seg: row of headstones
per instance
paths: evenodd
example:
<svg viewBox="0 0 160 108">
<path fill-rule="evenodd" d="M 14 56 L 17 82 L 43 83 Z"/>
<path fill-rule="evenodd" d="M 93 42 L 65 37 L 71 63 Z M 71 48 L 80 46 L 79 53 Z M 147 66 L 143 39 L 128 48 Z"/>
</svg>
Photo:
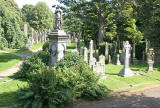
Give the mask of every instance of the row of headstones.
<svg viewBox="0 0 160 108">
<path fill-rule="evenodd" d="M 80 55 L 82 55 L 84 58 L 84 62 L 85 60 L 88 64 L 89 63 L 90 66 L 93 70 L 95 72 L 103 78 L 105 77 L 105 56 L 104 55 L 100 55 L 99 58 L 99 60 L 95 60 L 97 59 L 93 56 L 94 49 L 93 44 L 93 40 L 90 41 L 89 49 L 90 53 L 89 54 L 89 58 L 88 55 L 88 49 L 85 47 L 80 49 L 80 53 L 79 51 Z"/>
<path fill-rule="evenodd" d="M 33 44 L 37 44 L 41 41 L 42 42 L 46 42 L 47 38 L 46 37 L 47 33 L 48 32 L 44 31 L 41 33 L 37 31 L 36 31 L 32 28 L 31 32 L 31 36 L 28 37 L 28 41 L 27 46 L 29 47 L 33 45 Z M 25 36 L 28 36 L 28 28 L 27 24 L 24 24 L 24 32 Z M 50 33 L 50 30 L 49 31 Z M 34 36 L 34 34 L 35 34 L 35 35 Z"/>
</svg>

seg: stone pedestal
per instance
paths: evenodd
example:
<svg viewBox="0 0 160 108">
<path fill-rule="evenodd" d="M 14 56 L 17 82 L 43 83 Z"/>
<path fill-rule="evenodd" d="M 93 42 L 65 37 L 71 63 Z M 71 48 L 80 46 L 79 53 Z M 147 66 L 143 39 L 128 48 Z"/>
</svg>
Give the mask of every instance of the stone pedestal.
<svg viewBox="0 0 160 108">
<path fill-rule="evenodd" d="M 120 55 L 118 53 L 117 56 L 117 61 L 116 65 L 121 65 L 120 61 L 119 58 L 120 60 Z"/>
<path fill-rule="evenodd" d="M 152 61 L 148 61 L 148 72 L 152 72 L 153 70 L 153 66 L 154 62 Z"/>
<path fill-rule="evenodd" d="M 120 71 L 119 75 L 125 77 L 129 77 L 134 75 L 132 71 L 128 68 L 124 68 Z"/>
<path fill-rule="evenodd" d="M 49 35 L 48 33 L 48 36 L 50 40 L 49 44 L 50 58 L 50 65 L 53 66 L 57 60 L 58 61 L 61 60 L 65 54 L 66 50 L 66 44 L 68 37 L 66 33 L 65 34 L 64 30 L 53 30 L 52 33 L 51 31 Z"/>
</svg>

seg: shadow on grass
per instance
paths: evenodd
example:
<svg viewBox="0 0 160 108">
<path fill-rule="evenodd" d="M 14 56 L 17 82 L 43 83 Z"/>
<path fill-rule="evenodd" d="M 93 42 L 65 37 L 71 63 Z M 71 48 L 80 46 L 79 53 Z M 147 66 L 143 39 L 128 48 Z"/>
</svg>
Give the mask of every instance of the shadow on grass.
<svg viewBox="0 0 160 108">
<path fill-rule="evenodd" d="M 21 60 L 21 58 L 15 55 L 5 53 L 1 53 L 3 54 L 0 54 L 0 61 L 1 63 L 6 62 L 8 62 L 14 60 L 14 59 Z"/>
<path fill-rule="evenodd" d="M 4 106 L 2 107 L 7 106 L 11 106 L 17 103 L 18 102 L 18 98 L 17 95 L 18 91 L 14 91 L 16 92 L 4 92 L 0 94 L 0 107 L 1 107 Z"/>
<path fill-rule="evenodd" d="M 142 94 L 138 95 L 134 94 L 130 96 L 128 96 L 122 95 L 118 97 L 110 97 L 106 99 L 98 101 L 88 102 L 84 101 L 77 104 L 75 104 L 65 107 L 68 108 L 159 108 L 160 104 L 160 98 L 148 97 L 146 95 Z"/>
<path fill-rule="evenodd" d="M 113 75 L 118 76 L 120 74 L 118 73 L 106 73 L 106 75 Z"/>
</svg>

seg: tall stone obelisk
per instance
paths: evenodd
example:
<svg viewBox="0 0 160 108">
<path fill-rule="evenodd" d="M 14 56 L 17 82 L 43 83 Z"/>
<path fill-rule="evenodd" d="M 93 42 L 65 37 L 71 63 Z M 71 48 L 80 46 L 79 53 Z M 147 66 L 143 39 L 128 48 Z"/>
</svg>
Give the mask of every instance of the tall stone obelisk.
<svg viewBox="0 0 160 108">
<path fill-rule="evenodd" d="M 69 38 L 69 37 L 63 29 L 62 31 L 62 10 L 61 10 L 59 5 L 57 5 L 55 13 L 55 26 L 54 30 L 53 30 L 48 34 L 49 40 L 49 44 L 50 60 L 49 58 L 50 62 L 51 67 L 52 66 L 56 63 L 55 62 L 60 60 L 64 57 L 66 50 L 67 39 Z"/>
</svg>

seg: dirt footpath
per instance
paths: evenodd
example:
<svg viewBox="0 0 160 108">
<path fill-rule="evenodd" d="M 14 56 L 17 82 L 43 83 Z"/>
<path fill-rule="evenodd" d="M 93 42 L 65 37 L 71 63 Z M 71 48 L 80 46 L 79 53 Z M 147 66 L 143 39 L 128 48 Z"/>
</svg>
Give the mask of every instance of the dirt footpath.
<svg viewBox="0 0 160 108">
<path fill-rule="evenodd" d="M 72 108 L 160 108 L 160 85 L 159 87 L 153 88 L 148 89 L 141 91 L 138 92 L 125 94 L 125 93 L 120 95 L 116 97 L 110 97 L 107 99 L 102 100 L 98 101 L 90 102 L 82 102 L 82 103 L 71 106 L 69 107 Z"/>
</svg>

